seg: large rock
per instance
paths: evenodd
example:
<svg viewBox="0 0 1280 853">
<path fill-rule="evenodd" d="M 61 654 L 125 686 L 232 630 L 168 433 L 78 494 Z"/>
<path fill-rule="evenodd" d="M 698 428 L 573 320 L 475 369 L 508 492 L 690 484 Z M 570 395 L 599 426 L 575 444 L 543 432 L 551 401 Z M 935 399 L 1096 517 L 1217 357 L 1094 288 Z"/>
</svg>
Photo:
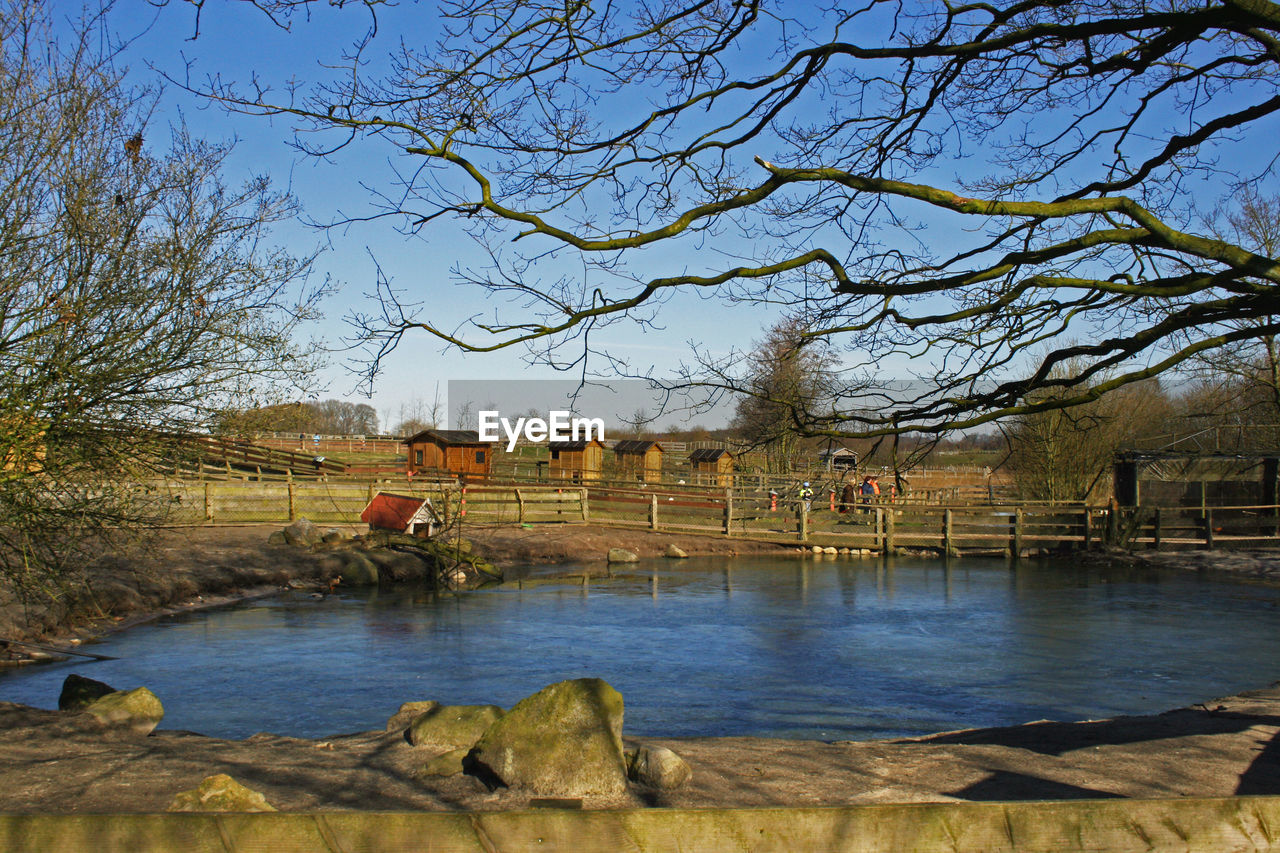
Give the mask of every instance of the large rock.
<svg viewBox="0 0 1280 853">
<path fill-rule="evenodd" d="M 415 718 L 427 712 L 440 707 L 440 703 L 433 700 L 404 702 L 392 717 L 388 720 L 385 731 L 389 732 L 407 729 Z"/>
<path fill-rule="evenodd" d="M 205 778 L 197 788 L 177 794 L 168 808 L 169 812 L 273 812 L 277 810 L 268 803 L 263 794 L 246 787 L 226 774 L 217 774 Z"/>
<path fill-rule="evenodd" d="M 608 551 L 607 558 L 607 562 L 612 563 L 629 563 L 638 561 L 638 556 L 634 553 L 628 550 L 621 548 L 612 548 Z"/>
<path fill-rule="evenodd" d="M 340 572 L 340 576 L 344 585 L 351 586 L 376 586 L 379 582 L 379 571 L 377 566 L 363 553 L 359 551 L 348 551 L 343 554 L 343 566 Z"/>
<path fill-rule="evenodd" d="M 629 753 L 629 777 L 638 782 L 658 789 L 669 790 L 679 788 L 688 782 L 693 774 L 688 764 L 673 751 L 664 747 L 652 746 L 641 746 L 632 757 Z"/>
<path fill-rule="evenodd" d="M 491 785 L 525 789 L 536 794 L 559 797 L 614 796 L 625 792 L 627 780 L 621 737 L 623 721 L 623 700 L 621 694 L 601 679 L 589 678 L 556 683 L 521 701 L 487 730 L 465 761 L 467 771 Z"/>
<path fill-rule="evenodd" d="M 421 777 L 447 777 L 457 775 L 464 771 L 463 762 L 470 751 L 470 747 L 464 747 L 435 756 L 429 760 L 420 772 Z"/>
<path fill-rule="evenodd" d="M 664 556 L 668 558 L 680 559 L 684 559 L 688 557 L 686 552 L 674 544 L 669 544 L 665 550 Z"/>
<path fill-rule="evenodd" d="M 117 691 L 112 687 L 102 682 L 80 676 L 73 673 L 65 679 L 58 700 L 58 710 L 78 710 L 82 709 L 96 700 Z"/>
<path fill-rule="evenodd" d="M 127 727 L 139 735 L 148 735 L 164 717 L 163 707 L 159 699 L 144 686 L 128 691 L 117 691 L 106 695 L 84 706 L 84 712 L 111 726 Z"/>
<path fill-rule="evenodd" d="M 494 705 L 448 706 L 441 705 L 416 716 L 408 728 L 407 737 L 412 745 L 443 752 L 474 745 L 487 729 L 503 716 L 503 709 Z"/>
<path fill-rule="evenodd" d="M 301 518 L 284 527 L 282 531 L 287 543 L 296 547 L 309 547 L 320 541 L 321 535 L 318 527 L 308 519 Z"/>
</svg>

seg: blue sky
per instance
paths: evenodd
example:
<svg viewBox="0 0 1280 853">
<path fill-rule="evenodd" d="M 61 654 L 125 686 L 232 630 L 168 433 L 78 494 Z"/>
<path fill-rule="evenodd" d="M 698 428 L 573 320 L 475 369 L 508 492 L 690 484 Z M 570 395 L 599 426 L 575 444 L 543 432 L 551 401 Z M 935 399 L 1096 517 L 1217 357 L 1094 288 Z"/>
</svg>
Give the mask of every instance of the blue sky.
<svg viewBox="0 0 1280 853">
<path fill-rule="evenodd" d="M 322 63 L 335 62 L 369 24 L 368 12 L 358 3 L 340 10 L 319 2 L 312 19 L 297 18 L 290 33 L 274 26 L 248 2 L 207 2 L 195 41 L 195 9 L 177 0 L 159 8 L 140 0 L 122 0 L 108 16 L 114 36 L 129 41 L 125 57 L 136 84 L 153 82 L 157 70 L 180 80 L 189 73 L 197 88 L 210 73 L 243 84 L 255 73 L 277 87 L 294 76 L 305 83 L 334 73 Z M 303 252 L 320 242 L 329 248 L 319 259 L 318 274 L 330 276 L 341 285 L 316 333 L 336 347 L 352 332 L 342 319 L 353 311 L 374 310 L 368 296 L 375 283 L 375 260 L 409 302 L 424 303 L 437 325 L 447 328 L 494 307 L 491 296 L 451 284 L 450 268 L 480 260 L 469 238 L 449 222 L 437 221 L 421 237 L 405 238 L 386 220 L 320 231 L 299 225 L 278 229 L 279 242 Z M 363 141 L 323 162 L 299 154 L 290 147 L 294 128 L 291 119 L 232 115 L 171 84 L 165 91 L 159 122 L 181 116 L 199 136 L 240 140 L 228 179 L 264 172 L 297 195 L 310 218 L 322 222 L 370 213 L 368 186 L 391 190 L 393 171 L 387 160 L 396 149 Z M 624 321 L 594 333 L 593 345 L 664 377 L 690 355 L 690 340 L 716 354 L 746 348 L 779 318 L 777 309 L 701 299 L 692 293 L 674 296 L 661 310 L 656 329 Z M 372 403 L 382 417 L 395 421 L 399 408 L 417 397 L 428 401 L 451 381 L 561 378 L 548 368 L 529 368 L 515 349 L 489 354 L 462 354 L 423 334 L 406 339 L 389 359 L 369 401 L 357 394 L 357 377 L 342 366 L 353 355 L 335 351 L 327 374 L 329 396 Z M 379 38 L 367 55 L 375 61 L 365 72 L 376 77 L 379 61 L 403 39 L 411 47 L 433 42 L 431 4 L 404 3 L 379 9 Z M 937 250 L 970 239 L 978 222 L 902 204 L 905 214 L 930 226 L 922 238 Z M 706 264 L 705 251 L 666 244 L 640 252 L 633 272 L 661 275 Z M 928 174 L 908 177 L 955 189 L 966 171 L 989 169 L 984 152 L 970 148 L 964 158 L 942 160 Z M 880 367 L 895 378 L 910 377 L 910 366 L 905 359 Z M 1151 121 L 1180 127 L 1178 115 L 1159 112 Z M 77 14 L 80 3 L 58 0 L 64 14 Z M 732 250 L 745 244 L 728 239 L 710 244 Z M 1244 158 L 1269 158 L 1275 152 L 1252 150 Z M 562 269 L 567 276 L 580 271 L 570 258 Z M 1201 197 L 1213 201 L 1217 190 L 1210 185 Z M 619 115 L 616 103 L 603 103 L 601 109 Z"/>
<path fill-rule="evenodd" d="M 324 59 L 335 59 L 368 24 L 368 13 L 361 8 L 336 10 L 320 7 L 312 20 L 294 20 L 291 33 L 276 27 L 248 3 L 209 3 L 200 18 L 199 36 L 194 41 L 195 9 L 179 2 L 159 9 L 142 2 L 118 4 L 107 16 L 113 35 L 129 45 L 122 56 L 135 86 L 154 83 L 158 72 L 199 84 L 211 73 L 242 84 L 254 74 L 277 85 L 293 76 L 305 81 L 324 75 Z M 331 276 L 341 288 L 324 306 L 326 317 L 314 331 L 336 348 L 352 333 L 344 318 L 353 311 L 374 309 L 367 295 L 374 289 L 377 265 L 414 301 L 429 305 L 433 318 L 460 321 L 487 308 L 488 296 L 450 284 L 449 268 L 477 257 L 466 235 L 442 222 L 420 238 L 405 238 L 387 220 L 319 231 L 301 224 L 276 229 L 277 242 L 301 253 L 320 243 L 326 247 L 317 264 L 317 274 Z M 204 138 L 238 141 L 226 178 L 235 181 L 256 173 L 269 174 L 278 188 L 288 187 L 300 200 L 308 218 L 321 222 L 369 212 L 369 196 L 360 184 L 388 187 L 392 173 L 387 161 L 391 147 L 364 146 L 341 152 L 325 162 L 305 157 L 289 146 L 295 125 L 286 119 L 231 114 L 167 83 L 153 128 L 180 119 Z M 359 378 L 343 366 L 355 353 L 334 352 L 325 375 L 329 391 L 319 396 L 371 403 L 383 419 L 396 420 L 399 408 L 417 397 L 430 401 L 438 383 L 443 395 L 450 380 L 562 378 L 546 367 L 531 368 L 514 349 L 488 354 L 462 354 L 423 334 L 406 339 L 388 360 L 370 399 L 358 385 Z M 689 340 L 719 353 L 746 345 L 776 319 L 776 312 L 706 301 L 684 294 L 665 307 L 655 329 L 624 322 L 599 331 L 592 344 L 668 376 L 689 353 Z M 421 6 L 408 5 L 381 9 L 378 58 L 394 47 L 401 35 L 426 44 Z M 65 19 L 78 15 L 79 3 L 57 3 Z"/>
</svg>

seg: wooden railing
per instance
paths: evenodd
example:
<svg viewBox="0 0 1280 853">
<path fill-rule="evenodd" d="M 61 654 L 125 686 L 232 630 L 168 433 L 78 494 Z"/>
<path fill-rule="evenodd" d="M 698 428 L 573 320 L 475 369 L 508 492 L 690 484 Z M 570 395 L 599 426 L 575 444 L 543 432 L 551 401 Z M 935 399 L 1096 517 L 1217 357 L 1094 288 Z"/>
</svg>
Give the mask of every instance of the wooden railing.
<svg viewBox="0 0 1280 853">
<path fill-rule="evenodd" d="M 1133 548 L 1234 547 L 1280 543 L 1280 506 L 1112 509 L 1080 505 L 1006 504 L 997 505 L 901 503 L 882 499 L 831 510 L 829 502 L 814 501 L 808 510 L 800 502 L 728 489 L 606 488 L 592 486 L 460 485 L 455 482 L 416 478 L 389 482 L 344 480 L 279 482 L 179 481 L 146 484 L 151 494 L 164 496 L 172 523 L 286 522 L 303 516 L 320 523 L 356 523 L 369 500 L 379 491 L 430 497 L 448 519 L 463 517 L 464 523 L 509 524 L 584 522 L 649 530 L 711 534 L 893 553 L 903 549 L 951 553 L 981 551 L 1020 554 L 1043 549 L 1087 549 L 1104 543 Z"/>
</svg>

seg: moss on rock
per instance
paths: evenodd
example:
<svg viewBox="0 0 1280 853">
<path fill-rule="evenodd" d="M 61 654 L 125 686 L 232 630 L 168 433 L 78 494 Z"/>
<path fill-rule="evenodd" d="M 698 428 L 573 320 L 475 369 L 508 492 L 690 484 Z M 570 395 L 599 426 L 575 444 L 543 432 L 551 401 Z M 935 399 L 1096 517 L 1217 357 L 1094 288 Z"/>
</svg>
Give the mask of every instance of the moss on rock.
<svg viewBox="0 0 1280 853">
<path fill-rule="evenodd" d="M 520 787 L 541 795 L 567 797 L 624 794 L 627 780 L 621 737 L 623 718 L 623 696 L 602 679 L 588 678 L 556 683 L 521 701 L 485 732 L 465 762 L 467 770 L 493 786 Z"/>
</svg>

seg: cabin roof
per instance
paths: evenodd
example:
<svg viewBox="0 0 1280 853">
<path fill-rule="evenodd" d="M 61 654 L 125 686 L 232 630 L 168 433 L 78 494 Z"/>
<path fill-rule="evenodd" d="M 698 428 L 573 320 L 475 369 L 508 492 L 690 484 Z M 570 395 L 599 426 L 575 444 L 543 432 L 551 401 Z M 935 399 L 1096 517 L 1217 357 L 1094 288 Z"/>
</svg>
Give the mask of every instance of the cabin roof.
<svg viewBox="0 0 1280 853">
<path fill-rule="evenodd" d="M 663 452 L 661 445 L 654 441 L 646 440 L 619 440 L 614 446 L 615 453 L 624 454 L 642 454 L 647 452 L 650 448 L 655 448 Z"/>
<path fill-rule="evenodd" d="M 564 441 L 554 441 L 548 443 L 548 449 L 558 451 L 578 451 L 583 450 L 590 445 L 604 446 L 599 441 L 595 439 L 590 440 Z"/>
<path fill-rule="evenodd" d="M 433 429 L 420 432 L 405 440 L 406 445 L 421 440 L 425 440 L 444 445 L 477 445 L 490 446 L 493 442 L 481 441 L 478 431 L 468 430 L 443 430 Z"/>
<path fill-rule="evenodd" d="M 725 448 L 700 448 L 692 451 L 689 456 L 690 462 L 713 462 L 717 461 L 724 456 L 729 456 L 732 460 L 733 454 Z"/>
</svg>

